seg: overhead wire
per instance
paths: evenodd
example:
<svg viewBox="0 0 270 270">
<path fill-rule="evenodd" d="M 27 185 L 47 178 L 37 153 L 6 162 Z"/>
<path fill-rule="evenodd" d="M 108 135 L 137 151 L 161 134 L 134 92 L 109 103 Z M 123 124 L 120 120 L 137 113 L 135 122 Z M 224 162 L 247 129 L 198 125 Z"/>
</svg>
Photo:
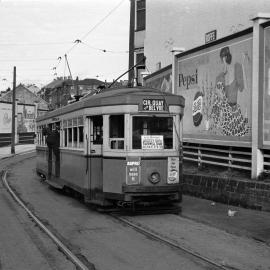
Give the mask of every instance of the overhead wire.
<svg viewBox="0 0 270 270">
<path fill-rule="evenodd" d="M 99 48 L 92 46 L 81 40 L 85 39 L 88 36 L 100 25 L 115 11 L 120 7 L 122 3 L 127 0 L 122 0 L 100 20 L 85 34 L 80 38 L 82 39 L 77 39 L 74 41 L 72 46 L 66 51 L 65 55 L 69 53 L 80 43 L 92 49 L 100 51 L 106 53 L 128 53 L 128 51 L 116 51 Z M 34 43 L 28 42 L 30 43 L 0 43 L 0 46 L 34 46 L 51 45 L 55 45 L 68 44 L 72 42 L 32 42 Z M 28 58 L 28 59 L 21 60 L 23 59 L 13 59 L 1 60 L 1 62 L 27 62 L 46 61 L 51 61 L 56 59 L 50 58 L 36 58 L 32 59 Z M 57 75 L 57 69 L 64 58 L 64 56 L 59 56 L 57 59 L 57 63 L 52 69 L 54 72 L 54 76 Z M 64 69 L 66 69 L 66 61 L 65 64 Z M 35 69 L 31 69 L 35 71 L 37 70 Z"/>
<path fill-rule="evenodd" d="M 113 53 L 127 53 L 130 51 L 116 51 L 104 49 L 98 48 L 88 44 L 84 42 L 81 42 L 82 44 L 92 49 L 100 51 L 106 53 L 106 52 Z"/>
<path fill-rule="evenodd" d="M 70 53 L 78 44 L 82 43 L 82 40 L 86 38 L 91 33 L 100 25 L 116 10 L 118 9 L 125 0 L 122 0 L 106 15 L 98 22 L 84 35 L 79 39 L 77 39 L 73 42 L 74 44 L 70 47 L 72 48 L 68 49 L 64 55 L 66 55 Z M 60 59 L 60 60 L 56 66 L 56 68 L 58 67 L 62 59 Z M 104 51 L 103 52 L 107 50 L 96 48 L 94 48 L 102 51 Z M 62 57 L 60 56 L 59 56 L 58 59 Z"/>
<path fill-rule="evenodd" d="M 1 43 L 0 41 L 0 46 L 35 46 L 52 45 L 58 45 L 69 44 L 73 42 L 47 42 L 31 43 Z"/>
</svg>

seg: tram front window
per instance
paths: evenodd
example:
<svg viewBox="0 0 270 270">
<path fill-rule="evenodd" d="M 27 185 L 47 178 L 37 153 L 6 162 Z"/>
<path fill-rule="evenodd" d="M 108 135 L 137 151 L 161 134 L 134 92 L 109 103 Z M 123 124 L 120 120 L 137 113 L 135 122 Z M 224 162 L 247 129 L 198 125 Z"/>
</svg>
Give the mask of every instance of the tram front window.
<svg viewBox="0 0 270 270">
<path fill-rule="evenodd" d="M 124 115 L 111 115 L 110 118 L 109 125 L 110 131 L 109 136 L 110 134 L 110 148 L 113 149 L 124 149 Z"/>
<path fill-rule="evenodd" d="M 173 118 L 171 117 L 158 117 L 154 116 L 148 117 L 134 116 L 133 119 L 133 132 L 132 145 L 133 149 L 142 149 L 142 136 L 145 135 L 162 136 L 163 138 L 164 149 L 172 149 L 173 147 Z"/>
</svg>

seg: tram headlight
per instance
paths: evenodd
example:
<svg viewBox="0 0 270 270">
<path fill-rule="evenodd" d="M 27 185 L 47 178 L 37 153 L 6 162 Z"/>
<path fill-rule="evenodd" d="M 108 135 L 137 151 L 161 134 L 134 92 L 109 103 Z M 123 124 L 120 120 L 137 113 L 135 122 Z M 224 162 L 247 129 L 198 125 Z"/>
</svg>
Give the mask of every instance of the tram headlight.
<svg viewBox="0 0 270 270">
<path fill-rule="evenodd" d="M 160 182 L 160 178 L 161 180 L 160 175 L 158 172 L 152 172 L 149 177 L 148 180 L 153 184 L 158 184 L 156 183 Z"/>
</svg>

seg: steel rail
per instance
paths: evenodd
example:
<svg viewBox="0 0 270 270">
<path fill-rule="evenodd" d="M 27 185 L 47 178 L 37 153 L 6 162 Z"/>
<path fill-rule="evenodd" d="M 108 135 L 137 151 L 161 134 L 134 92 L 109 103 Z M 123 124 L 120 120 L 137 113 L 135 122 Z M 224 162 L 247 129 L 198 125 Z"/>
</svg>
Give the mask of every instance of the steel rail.
<svg viewBox="0 0 270 270">
<path fill-rule="evenodd" d="M 45 232 L 60 249 L 80 270 L 90 270 L 76 255 L 59 240 L 42 222 L 31 212 L 23 202 L 15 193 L 9 185 L 7 180 L 6 178 L 7 174 L 7 170 L 4 170 L 3 172 L 2 180 L 4 185 L 8 191 L 14 199 L 27 213 L 41 229 Z M 92 267 L 92 268 L 93 270 L 96 268 Z"/>
<path fill-rule="evenodd" d="M 237 270 L 239 269 L 229 266 L 227 267 L 199 254 L 192 250 L 184 247 L 165 238 L 151 231 L 141 227 L 128 220 L 123 217 L 118 216 L 111 214 L 112 217 L 125 224 L 131 227 L 140 233 L 141 233 L 149 237 L 165 244 L 169 246 L 183 251 L 188 254 L 193 256 L 217 268 L 224 270 L 230 270 L 232 269 Z"/>
</svg>

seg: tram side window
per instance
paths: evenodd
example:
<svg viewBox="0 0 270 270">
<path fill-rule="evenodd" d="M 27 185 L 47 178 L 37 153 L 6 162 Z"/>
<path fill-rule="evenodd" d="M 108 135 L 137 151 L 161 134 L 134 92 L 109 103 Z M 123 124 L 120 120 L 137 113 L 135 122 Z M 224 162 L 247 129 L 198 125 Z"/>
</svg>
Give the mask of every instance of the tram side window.
<svg viewBox="0 0 270 270">
<path fill-rule="evenodd" d="M 83 126 L 79 126 L 78 128 L 79 134 L 79 148 L 82 148 L 83 147 L 84 139 L 84 127 Z"/>
<path fill-rule="evenodd" d="M 109 124 L 109 128 L 110 144 L 111 149 L 124 149 L 124 115 L 114 115 L 110 116 Z"/>
<path fill-rule="evenodd" d="M 67 126 L 67 120 L 63 120 L 63 126 L 62 137 L 63 135 L 62 141 L 62 145 L 63 147 L 67 147 L 67 132 L 68 134 L 67 129 L 68 131 Z"/>
<path fill-rule="evenodd" d="M 62 146 L 67 147 L 68 144 L 67 139 L 68 135 L 66 134 L 68 134 L 67 130 L 69 129 L 65 128 L 64 131 L 64 145 Z"/>
<path fill-rule="evenodd" d="M 42 138 L 43 140 L 43 133 L 42 135 L 43 126 L 38 126 L 37 129 L 37 144 L 39 145 L 43 145 Z"/>
<path fill-rule="evenodd" d="M 38 138 L 39 136 L 39 142 L 38 140 L 39 145 L 43 145 L 44 147 L 46 138 L 44 132 L 46 128 L 46 125 L 41 125 L 39 128 L 39 134 Z"/>
<path fill-rule="evenodd" d="M 72 147 L 72 128 L 68 128 L 68 147 Z"/>
<path fill-rule="evenodd" d="M 84 122 L 83 117 L 77 117 L 79 118 L 75 118 L 66 120 L 63 121 L 63 146 L 66 147 L 79 148 L 83 148 L 84 142 Z"/>
<path fill-rule="evenodd" d="M 93 123 L 93 144 L 103 144 L 103 117 L 101 116 L 94 116 L 92 117 Z"/>
<path fill-rule="evenodd" d="M 77 127 L 73 127 L 73 147 L 75 147 L 76 149 L 78 142 L 78 136 Z"/>
<path fill-rule="evenodd" d="M 132 145 L 133 149 L 141 149 L 142 147 L 141 135 L 159 135 L 163 137 L 164 150 L 165 149 L 172 149 L 173 147 L 173 121 L 172 117 L 138 117 L 134 116 L 133 119 L 133 132 Z"/>
<path fill-rule="evenodd" d="M 78 136 L 77 134 L 78 140 L 78 146 L 79 148 L 83 148 L 84 144 L 84 121 L 83 116 L 79 116 L 81 117 L 78 117 L 78 130 L 77 128 Z"/>
</svg>

